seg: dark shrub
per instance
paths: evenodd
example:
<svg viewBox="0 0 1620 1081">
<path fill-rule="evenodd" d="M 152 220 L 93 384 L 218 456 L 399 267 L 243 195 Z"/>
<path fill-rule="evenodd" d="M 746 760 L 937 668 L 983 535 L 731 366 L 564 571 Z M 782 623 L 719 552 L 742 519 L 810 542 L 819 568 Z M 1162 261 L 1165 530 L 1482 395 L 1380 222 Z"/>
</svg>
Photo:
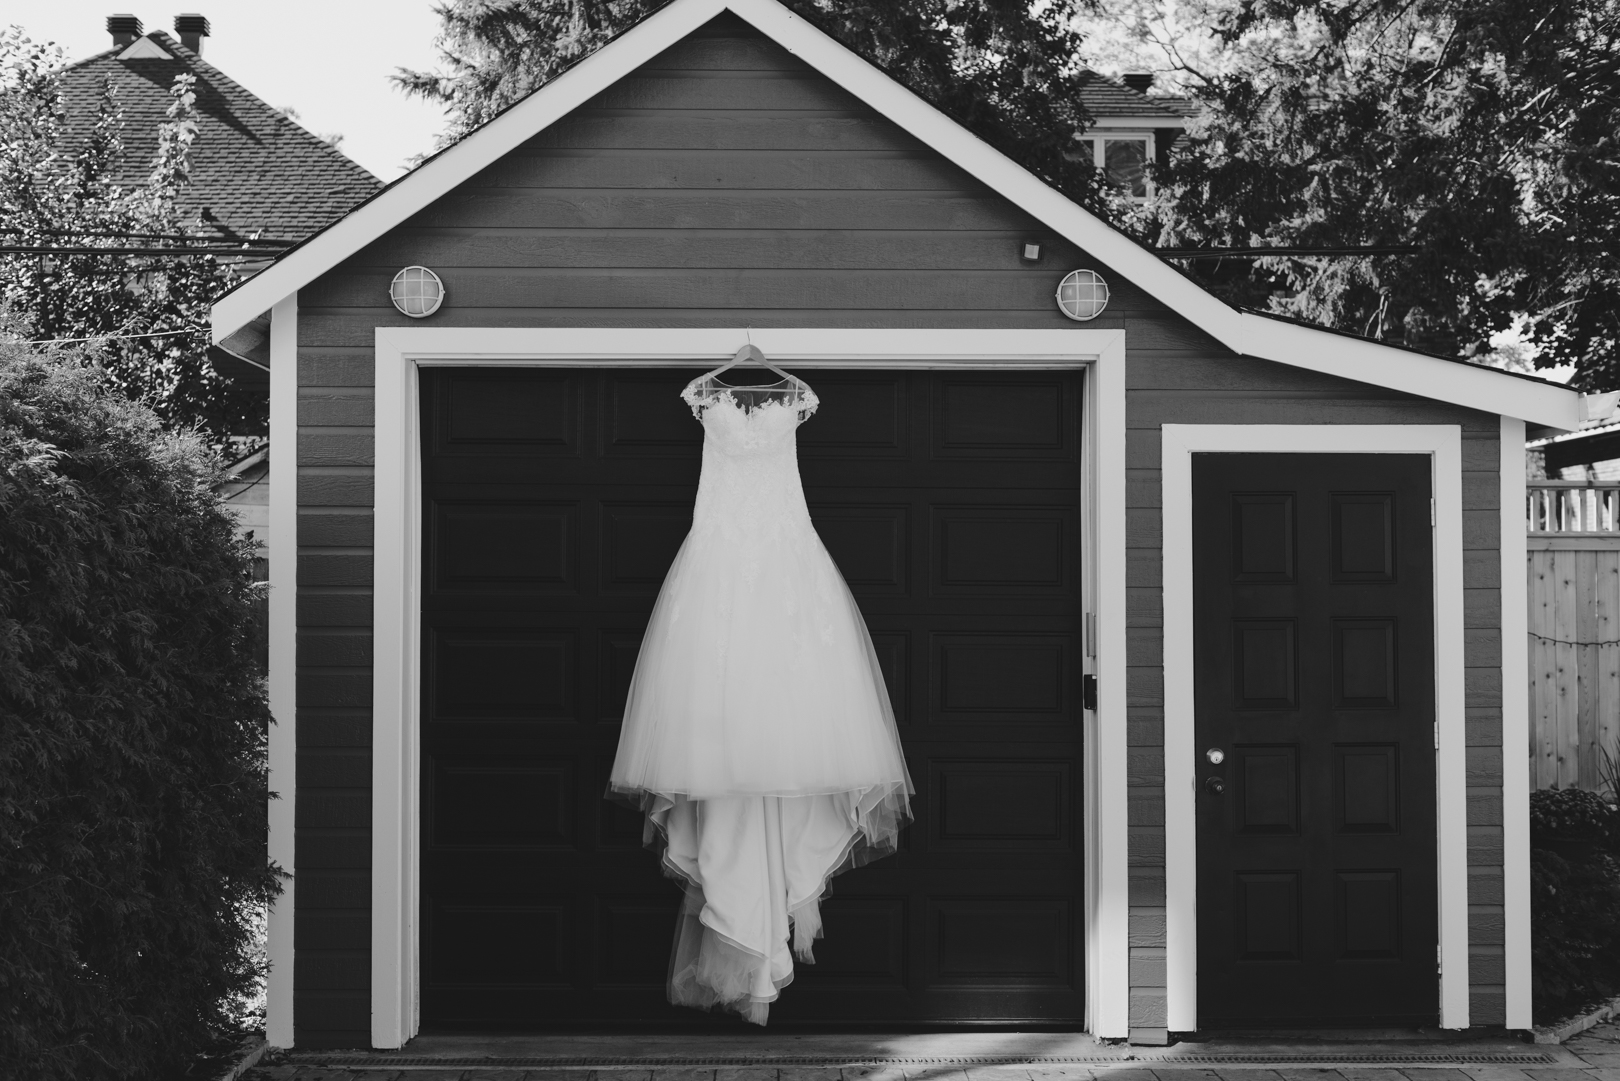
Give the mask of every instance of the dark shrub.
<svg viewBox="0 0 1620 1081">
<path fill-rule="evenodd" d="M 1573 789 L 1534 792 L 1531 798 L 1531 868 L 1533 979 L 1533 1009 L 1536 1022 L 1545 1024 L 1596 1000 L 1620 994 L 1620 859 L 1620 813 L 1595 793 Z"/>
<path fill-rule="evenodd" d="M 71 356 L 38 357 L 14 340 L 0 338 L 0 1075 L 33 1081 L 174 1078 L 201 1052 L 232 1036 L 235 1016 L 260 973 L 251 930 L 252 914 L 280 887 L 266 857 L 266 740 L 268 712 L 253 642 L 256 609 L 249 550 L 209 492 L 215 470 L 198 440 L 163 432 L 150 412 L 121 398 L 98 370 Z"/>
</svg>

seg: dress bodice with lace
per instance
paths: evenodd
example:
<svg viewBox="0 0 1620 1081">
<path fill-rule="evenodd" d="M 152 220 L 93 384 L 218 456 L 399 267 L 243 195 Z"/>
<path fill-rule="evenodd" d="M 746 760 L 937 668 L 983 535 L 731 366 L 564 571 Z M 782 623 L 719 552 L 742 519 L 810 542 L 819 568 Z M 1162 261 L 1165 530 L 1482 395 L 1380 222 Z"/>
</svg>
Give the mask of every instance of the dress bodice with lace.
<svg viewBox="0 0 1620 1081">
<path fill-rule="evenodd" d="M 831 875 L 892 850 L 908 817 L 911 785 L 882 673 L 858 606 L 813 527 L 798 470 L 795 430 L 820 406 L 814 392 L 800 381 L 776 388 L 727 388 L 706 376 L 694 381 L 682 395 L 704 427 L 703 462 L 691 529 L 671 566 L 646 629 L 630 688 L 609 792 L 635 801 L 647 814 L 649 838 L 662 844 L 664 867 L 688 889 L 669 981 L 672 1002 L 731 1009 L 758 1023 L 793 973 L 788 934 L 803 961 L 820 929 L 818 902 Z"/>
</svg>

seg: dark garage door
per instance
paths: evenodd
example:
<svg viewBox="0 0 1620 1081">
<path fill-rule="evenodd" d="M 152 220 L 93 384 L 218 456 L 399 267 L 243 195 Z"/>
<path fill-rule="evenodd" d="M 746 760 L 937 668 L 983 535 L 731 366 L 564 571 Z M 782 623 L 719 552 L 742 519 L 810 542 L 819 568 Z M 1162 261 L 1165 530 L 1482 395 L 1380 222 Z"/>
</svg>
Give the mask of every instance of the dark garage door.
<svg viewBox="0 0 1620 1081">
<path fill-rule="evenodd" d="M 692 370 L 426 370 L 422 384 L 424 507 L 422 1010 L 425 1026 L 500 1028 L 599 1025 L 736 1024 L 667 1006 L 663 990 L 679 893 L 641 843 L 640 816 L 602 799 L 639 638 L 668 565 L 687 530 L 698 477 L 701 430 L 677 395 Z M 915 784 L 915 818 L 898 855 L 839 877 L 824 908 L 827 937 L 771 1011 L 772 1025 L 922 1026 L 986 1021 L 1078 1026 L 1083 1016 L 1080 707 L 1080 378 L 1077 373 L 873 372 L 807 372 L 824 404 L 800 432 L 801 467 L 815 524 L 860 601 L 885 670 Z"/>
</svg>

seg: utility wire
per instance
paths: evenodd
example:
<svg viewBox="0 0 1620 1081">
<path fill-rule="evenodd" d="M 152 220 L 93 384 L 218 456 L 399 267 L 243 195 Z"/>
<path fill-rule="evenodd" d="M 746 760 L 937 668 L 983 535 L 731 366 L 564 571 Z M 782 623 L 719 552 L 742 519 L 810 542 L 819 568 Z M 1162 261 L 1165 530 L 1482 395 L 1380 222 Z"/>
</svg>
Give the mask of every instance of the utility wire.
<svg viewBox="0 0 1620 1081">
<path fill-rule="evenodd" d="M 1198 260 L 1233 258 L 1259 258 L 1279 256 L 1304 257 L 1341 257 L 1406 254 L 1417 254 L 1421 249 L 1415 246 L 1373 246 L 1317 247 L 1275 246 L 1267 247 L 1200 248 L 1154 248 L 1154 253 L 1167 258 Z"/>
<path fill-rule="evenodd" d="M 216 242 L 230 242 L 230 238 L 223 236 L 208 236 L 197 234 L 170 234 L 124 231 L 69 230 L 38 228 L 0 227 L 0 233 L 12 235 L 30 235 L 35 234 L 47 236 L 122 238 Z M 295 240 L 259 237 L 245 239 L 242 243 L 282 246 L 291 246 L 299 242 Z"/>
<path fill-rule="evenodd" d="M 108 333 L 76 338 L 60 339 L 42 339 L 25 341 L 21 344 L 64 344 L 103 340 L 120 340 L 159 337 L 181 336 L 189 334 L 206 333 L 208 328 L 198 327 L 169 331 L 129 334 Z"/>
<path fill-rule="evenodd" d="M 281 255 L 285 249 L 279 248 L 223 247 L 111 247 L 65 246 L 0 245 L 0 254 L 51 254 L 68 256 L 97 255 L 128 256 L 155 255 Z"/>
</svg>

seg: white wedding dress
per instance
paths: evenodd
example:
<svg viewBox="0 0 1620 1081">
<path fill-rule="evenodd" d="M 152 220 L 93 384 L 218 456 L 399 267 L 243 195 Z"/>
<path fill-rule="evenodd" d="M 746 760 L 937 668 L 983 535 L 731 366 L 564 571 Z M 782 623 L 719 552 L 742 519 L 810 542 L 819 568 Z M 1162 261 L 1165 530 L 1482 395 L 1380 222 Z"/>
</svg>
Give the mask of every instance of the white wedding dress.
<svg viewBox="0 0 1620 1081">
<path fill-rule="evenodd" d="M 794 377 L 768 389 L 726 387 L 710 375 L 694 380 L 682 394 L 705 428 L 702 469 L 691 529 L 668 573 L 644 636 L 628 697 L 609 793 L 634 800 L 647 816 L 647 840 L 663 842 L 665 871 L 686 885 L 669 980 L 669 1000 L 679 1005 L 728 1009 L 764 1025 L 770 1003 L 793 976 L 793 953 L 810 962 L 812 940 L 820 935 L 819 903 L 833 874 L 893 851 L 913 792 L 881 671 L 858 606 L 811 523 L 797 466 L 796 428 L 819 404 L 809 387 Z"/>
</svg>

